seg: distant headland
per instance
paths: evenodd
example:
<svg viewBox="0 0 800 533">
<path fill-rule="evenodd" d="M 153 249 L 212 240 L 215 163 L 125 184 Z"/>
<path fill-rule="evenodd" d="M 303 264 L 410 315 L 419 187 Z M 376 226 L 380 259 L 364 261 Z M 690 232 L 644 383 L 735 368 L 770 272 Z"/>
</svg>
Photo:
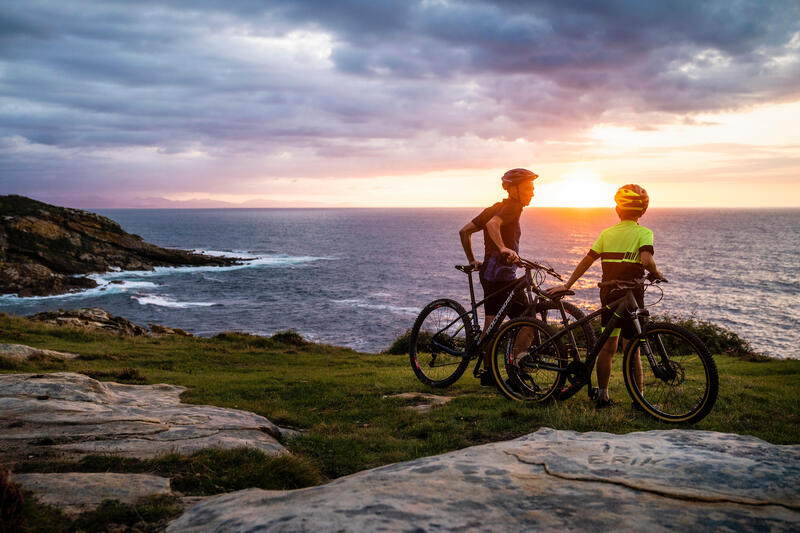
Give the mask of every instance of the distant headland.
<svg viewBox="0 0 800 533">
<path fill-rule="evenodd" d="M 117 223 L 110 219 L 91 212 L 51 205 L 21 196 L 0 196 L 0 294 L 17 294 L 21 297 L 55 295 L 95 287 L 98 283 L 85 275 L 113 270 L 152 270 L 158 266 L 226 266 L 240 263 L 240 259 L 205 255 L 182 250 L 166 249 L 146 242 L 139 236 L 125 232 Z"/>
</svg>

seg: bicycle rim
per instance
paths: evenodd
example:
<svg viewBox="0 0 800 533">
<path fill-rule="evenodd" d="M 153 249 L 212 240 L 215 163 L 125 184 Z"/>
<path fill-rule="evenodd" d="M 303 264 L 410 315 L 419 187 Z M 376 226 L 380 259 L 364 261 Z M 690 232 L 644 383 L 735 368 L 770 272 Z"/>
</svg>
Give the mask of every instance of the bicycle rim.
<svg viewBox="0 0 800 533">
<path fill-rule="evenodd" d="M 521 318 L 508 322 L 500 328 L 492 344 L 492 372 L 500 390 L 506 397 L 518 401 L 542 402 L 552 398 L 554 393 L 559 390 L 563 384 L 565 375 L 563 370 L 567 362 L 563 346 L 559 341 L 553 341 L 543 344 L 542 341 L 550 336 L 550 327 L 539 320 L 528 318 Z"/>
<path fill-rule="evenodd" d="M 436 387 L 445 387 L 455 382 L 462 375 L 469 363 L 468 353 L 471 342 L 470 324 L 462 306 L 453 300 L 439 300 L 428 305 L 420 314 L 412 330 L 409 354 L 412 367 L 419 380 L 428 385 Z"/>
<path fill-rule="evenodd" d="M 695 423 L 705 417 L 712 409 L 718 393 L 718 373 L 713 359 L 700 339 L 689 330 L 672 324 L 654 324 L 649 326 L 643 335 L 626 350 L 623 363 L 625 384 L 634 400 L 648 414 L 663 421 L 673 423 Z M 638 386 L 636 378 L 637 366 L 636 345 L 641 345 L 642 388 Z M 657 365 L 652 366 L 644 355 L 645 342 L 652 350 Z"/>
</svg>

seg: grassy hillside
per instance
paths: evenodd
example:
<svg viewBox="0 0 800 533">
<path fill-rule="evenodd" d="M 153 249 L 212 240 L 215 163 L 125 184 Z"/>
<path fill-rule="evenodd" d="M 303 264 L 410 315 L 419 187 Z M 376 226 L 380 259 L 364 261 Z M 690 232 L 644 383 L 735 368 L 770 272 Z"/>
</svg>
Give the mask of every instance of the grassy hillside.
<svg viewBox="0 0 800 533">
<path fill-rule="evenodd" d="M 617 406 L 596 412 L 582 392 L 564 403 L 548 405 L 519 405 L 506 400 L 493 390 L 481 389 L 469 373 L 447 390 L 431 390 L 416 380 L 405 356 L 358 353 L 348 349 L 307 343 L 291 332 L 265 338 L 242 334 L 221 334 L 214 338 L 154 337 L 126 338 L 54 327 L 0 314 L 0 341 L 83 354 L 78 360 L 66 362 L 34 362 L 18 364 L 0 358 L 0 372 L 80 372 L 100 379 L 132 383 L 170 383 L 190 387 L 182 396 L 183 402 L 228 407 L 256 412 L 281 425 L 303 430 L 300 436 L 283 443 L 294 453 L 291 458 L 269 459 L 255 451 L 204 452 L 189 460 L 176 456 L 147 461 L 93 457 L 76 464 L 26 464 L 20 471 L 97 471 L 152 472 L 173 477 L 184 494 L 211 494 L 252 486 L 273 489 L 298 488 L 377 466 L 441 453 L 478 444 L 518 437 L 541 427 L 619 433 L 680 427 L 664 424 L 632 410 L 621 377 L 618 356 L 611 386 Z M 724 354 L 715 355 L 720 373 L 720 395 L 712 414 L 693 428 L 752 435 L 777 444 L 800 444 L 800 360 L 750 361 Z M 416 391 L 455 396 L 449 404 L 421 414 L 406 408 L 409 401 L 384 397 L 391 394 Z"/>
</svg>

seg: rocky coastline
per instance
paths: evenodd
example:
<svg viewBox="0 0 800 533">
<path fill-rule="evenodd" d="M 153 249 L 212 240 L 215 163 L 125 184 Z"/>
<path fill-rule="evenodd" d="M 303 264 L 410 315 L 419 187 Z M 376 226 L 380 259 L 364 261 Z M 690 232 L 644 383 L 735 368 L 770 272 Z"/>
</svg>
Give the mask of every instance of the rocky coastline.
<svg viewBox="0 0 800 533">
<path fill-rule="evenodd" d="M 242 261 L 238 258 L 210 256 L 183 250 L 166 249 L 146 242 L 139 236 L 124 231 L 119 224 L 108 218 L 91 212 L 51 205 L 21 196 L 0 196 L 0 294 L 16 294 L 21 297 L 57 295 L 96 287 L 98 283 L 86 275 L 114 270 L 152 270 L 156 267 L 199 266 L 226 266 L 238 264 Z"/>
</svg>

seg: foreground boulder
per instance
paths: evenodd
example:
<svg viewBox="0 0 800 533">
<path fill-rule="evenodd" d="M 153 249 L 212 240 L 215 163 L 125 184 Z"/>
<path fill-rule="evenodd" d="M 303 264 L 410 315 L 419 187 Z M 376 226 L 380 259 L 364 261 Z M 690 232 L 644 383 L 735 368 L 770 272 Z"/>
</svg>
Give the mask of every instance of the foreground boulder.
<svg viewBox="0 0 800 533">
<path fill-rule="evenodd" d="M 691 430 L 653 431 L 620 435 L 542 429 L 520 439 L 474 447 L 438 456 L 378 468 L 336 480 L 324 486 L 285 492 L 251 489 L 214 497 L 194 506 L 168 527 L 169 532 L 322 531 L 561 531 L 565 530 L 708 531 L 797 531 L 800 526 L 800 446 L 777 446 L 752 437 Z"/>
<path fill-rule="evenodd" d="M 250 412 L 211 406 L 182 404 L 179 397 L 186 388 L 172 385 L 129 385 L 98 381 L 77 373 L 56 373 L 52 374 L 0 374 L 0 463 L 10 466 L 23 460 L 42 459 L 78 459 L 88 454 L 110 454 L 127 457 L 148 458 L 169 453 L 189 454 L 208 447 L 224 448 L 251 447 L 272 455 L 281 455 L 289 452 L 274 438 L 289 433 L 263 417 Z"/>
<path fill-rule="evenodd" d="M 114 220 L 86 211 L 55 206 L 20 196 L 0 196 L 0 294 L 15 293 L 21 296 L 40 296 L 58 294 L 97 286 L 94 280 L 79 275 L 104 272 L 115 269 L 130 270 L 151 270 L 157 266 L 225 266 L 239 263 L 237 259 L 224 257 L 212 257 L 181 250 L 167 249 L 144 242 L 141 237 L 125 232 Z"/>
</svg>

